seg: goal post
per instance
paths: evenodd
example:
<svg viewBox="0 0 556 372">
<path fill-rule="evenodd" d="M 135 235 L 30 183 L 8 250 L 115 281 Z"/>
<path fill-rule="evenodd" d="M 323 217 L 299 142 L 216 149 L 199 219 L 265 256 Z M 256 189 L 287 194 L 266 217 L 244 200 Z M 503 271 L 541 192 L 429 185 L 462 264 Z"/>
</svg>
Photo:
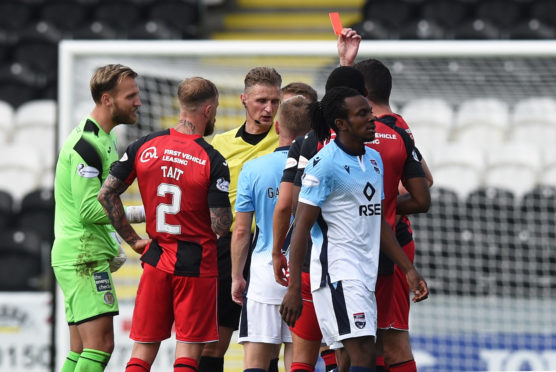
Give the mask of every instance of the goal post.
<svg viewBox="0 0 556 372">
<path fill-rule="evenodd" d="M 406 117 L 416 136 L 416 144 L 425 156 L 434 176 L 438 174 L 438 182 L 432 187 L 433 203 L 429 214 L 411 217 L 416 245 L 416 266 L 428 281 L 431 291 L 430 299 L 411 306 L 410 327 L 413 348 L 420 371 L 463 371 L 556 370 L 556 195 L 550 195 L 552 185 L 526 194 L 498 200 L 487 192 L 474 197 L 450 192 L 440 175 L 443 169 L 434 167 L 441 154 L 435 153 L 436 148 L 452 149 L 453 135 L 443 143 L 431 143 L 418 126 Z M 178 82 L 187 77 L 202 76 L 214 82 L 221 93 L 215 129 L 221 131 L 240 126 L 246 117 L 239 96 L 243 90 L 243 79 L 250 67 L 272 66 L 282 75 L 283 85 L 295 81 L 302 81 L 313 86 L 322 98 L 327 75 L 339 64 L 335 41 L 61 41 L 59 49 L 59 106 L 58 147 L 93 105 L 89 90 L 89 80 L 95 68 L 108 63 L 119 63 L 129 66 L 137 72 L 142 103 L 137 126 L 117 127 L 121 151 L 133 140 L 151 131 L 173 126 L 177 120 L 176 90 Z M 378 58 L 390 68 L 393 78 L 392 104 L 401 114 L 408 103 L 421 98 L 443 99 L 453 111 L 456 119 L 461 103 L 478 98 L 493 98 L 503 103 L 508 111 L 508 122 L 516 104 L 528 98 L 545 97 L 556 100 L 556 41 L 361 41 L 357 61 L 368 58 Z M 129 328 L 130 314 L 141 269 L 136 255 L 128 249 L 128 262 L 114 276 L 122 310 L 116 328 L 116 349 L 107 371 L 120 370 L 130 354 Z M 57 360 L 61 361 L 68 346 L 61 293 L 58 297 L 57 328 Z M 166 341 L 161 350 L 164 369 L 172 360 L 173 341 Z M 140 202 L 136 188 L 131 187 L 126 196 L 128 203 Z M 534 135 L 517 139 L 541 151 Z M 502 144 L 493 142 L 481 150 L 486 158 Z M 490 137 L 487 111 L 482 136 Z M 436 107 L 422 107 L 423 112 L 432 114 Z M 543 157 L 543 164 L 556 161 Z M 455 123 L 449 123 L 449 131 L 454 131 Z M 509 177 L 508 185 L 519 180 Z M 507 123 L 508 138 L 512 127 Z"/>
</svg>

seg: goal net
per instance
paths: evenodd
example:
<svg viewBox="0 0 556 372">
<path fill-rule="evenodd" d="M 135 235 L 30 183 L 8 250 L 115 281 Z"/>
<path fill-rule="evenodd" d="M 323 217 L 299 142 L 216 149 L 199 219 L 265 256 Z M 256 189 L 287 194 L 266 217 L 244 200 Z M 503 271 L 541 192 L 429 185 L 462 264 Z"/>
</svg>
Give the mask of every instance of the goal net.
<svg viewBox="0 0 556 372">
<path fill-rule="evenodd" d="M 550 142 L 556 140 L 556 112 L 551 102 L 556 99 L 556 43 L 543 41 L 521 42 L 499 41 L 461 42 L 363 41 L 357 59 L 378 58 L 390 68 L 394 83 L 391 102 L 396 111 L 404 115 L 414 133 L 417 146 L 424 155 L 435 179 L 431 192 L 432 204 L 429 213 L 411 217 L 416 245 L 416 265 L 427 280 L 431 290 L 430 299 L 412 306 L 410 324 L 413 350 L 420 371 L 475 371 L 556 370 L 556 176 L 556 152 L 550 150 Z M 60 48 L 59 143 L 92 107 L 88 82 L 95 68 L 108 63 L 121 63 L 137 70 L 142 104 L 137 126 L 117 127 L 121 152 L 133 140 L 154 130 L 171 127 L 177 122 L 178 106 L 175 98 L 178 83 L 186 77 L 201 76 L 212 80 L 221 92 L 215 130 L 223 131 L 240 126 L 246 120 L 239 96 L 243 89 L 243 79 L 250 67 L 273 66 L 282 76 L 284 85 L 298 80 L 310 84 L 323 96 L 326 77 L 338 64 L 335 42 L 231 42 L 201 41 L 167 42 L 93 41 L 87 42 L 63 41 Z M 131 311 L 141 269 L 137 255 L 127 248 L 129 260 L 115 276 L 122 314 L 116 324 L 116 349 L 107 371 L 120 370 L 131 353 L 128 335 Z M 58 350 L 65 350 L 63 310 L 58 305 Z M 157 363 L 171 366 L 173 345 L 167 340 Z M 125 195 L 127 205 L 142 202 L 133 185 Z M 226 365 L 241 371 L 241 355 Z"/>
</svg>

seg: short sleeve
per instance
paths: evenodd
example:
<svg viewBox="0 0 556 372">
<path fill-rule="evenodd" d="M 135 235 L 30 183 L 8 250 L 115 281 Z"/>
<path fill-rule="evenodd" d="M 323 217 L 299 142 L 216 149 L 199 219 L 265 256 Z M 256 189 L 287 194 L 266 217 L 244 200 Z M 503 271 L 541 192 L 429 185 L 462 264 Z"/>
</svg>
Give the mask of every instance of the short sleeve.
<svg viewBox="0 0 556 372">
<path fill-rule="evenodd" d="M 237 188 L 237 193 L 235 207 L 235 212 L 252 212 L 255 210 L 254 205 L 254 198 L 252 193 L 253 187 L 253 183 L 251 175 L 252 173 L 249 166 L 249 161 L 243 167 L 239 174 Z"/>
<path fill-rule="evenodd" d="M 318 163 L 310 162 L 305 169 L 304 173 L 301 180 L 301 188 L 299 196 L 299 202 L 320 207 L 328 197 L 332 191 L 333 180 L 332 165 L 328 163 L 327 159 L 322 159 Z"/>
</svg>

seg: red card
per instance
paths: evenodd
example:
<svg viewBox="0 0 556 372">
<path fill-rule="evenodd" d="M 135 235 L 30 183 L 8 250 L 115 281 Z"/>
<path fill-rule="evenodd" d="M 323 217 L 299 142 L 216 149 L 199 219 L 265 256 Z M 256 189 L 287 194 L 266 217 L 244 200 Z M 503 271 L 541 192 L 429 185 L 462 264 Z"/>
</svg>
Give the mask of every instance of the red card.
<svg viewBox="0 0 556 372">
<path fill-rule="evenodd" d="M 339 13 L 337 12 L 330 12 L 329 15 L 332 25 L 334 31 L 336 35 L 340 35 L 343 28 L 340 18 Z"/>
</svg>

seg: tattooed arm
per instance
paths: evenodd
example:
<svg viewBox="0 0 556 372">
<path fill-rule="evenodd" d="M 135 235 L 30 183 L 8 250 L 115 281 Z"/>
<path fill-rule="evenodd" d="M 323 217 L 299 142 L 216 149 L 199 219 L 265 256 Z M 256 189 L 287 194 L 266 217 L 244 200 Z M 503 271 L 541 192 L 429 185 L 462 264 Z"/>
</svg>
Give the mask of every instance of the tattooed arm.
<svg viewBox="0 0 556 372">
<path fill-rule="evenodd" d="M 126 216 L 125 211 L 120 196 L 123 192 L 127 189 L 128 185 L 112 175 L 109 175 L 103 184 L 98 195 L 98 199 L 108 216 L 112 224 L 118 233 L 130 246 L 133 250 L 140 254 L 142 253 L 146 246 L 150 243 L 150 239 L 142 239 L 136 232 L 130 224 Z"/>
<path fill-rule="evenodd" d="M 224 207 L 222 208 L 210 208 L 211 226 L 214 233 L 219 236 L 224 236 L 228 234 L 232 225 L 233 217 L 231 210 L 231 207 Z"/>
</svg>

